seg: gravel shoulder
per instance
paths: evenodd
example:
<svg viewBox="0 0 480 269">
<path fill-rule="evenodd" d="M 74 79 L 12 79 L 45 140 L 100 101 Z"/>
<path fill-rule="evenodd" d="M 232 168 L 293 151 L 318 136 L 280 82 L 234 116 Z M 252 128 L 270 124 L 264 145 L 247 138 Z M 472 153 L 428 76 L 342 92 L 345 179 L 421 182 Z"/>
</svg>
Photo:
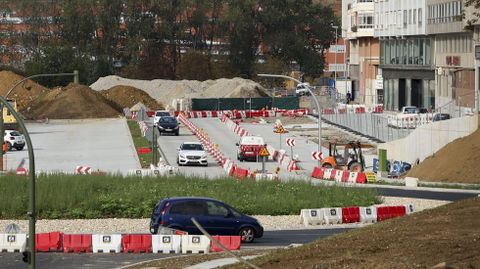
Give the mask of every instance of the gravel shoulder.
<svg viewBox="0 0 480 269">
<path fill-rule="evenodd" d="M 66 233 L 147 233 L 150 219 L 122 219 L 111 218 L 107 219 L 83 219 L 61 220 L 37 220 L 36 233 L 46 232 L 59 231 Z M 285 230 L 304 229 L 308 228 L 313 229 L 325 229 L 351 226 L 351 224 L 347 225 L 327 225 L 306 227 L 300 223 L 300 215 L 294 215 L 270 216 L 262 215 L 255 216 L 262 224 L 266 230 Z M 421 211 L 427 209 L 437 207 L 449 203 L 448 201 L 444 201 L 420 199 L 389 197 L 382 197 L 383 201 L 382 205 L 392 205 L 413 204 L 416 211 Z M 10 223 L 15 223 L 19 225 L 21 232 L 28 233 L 28 220 L 0 220 L 0 231 Z"/>
</svg>

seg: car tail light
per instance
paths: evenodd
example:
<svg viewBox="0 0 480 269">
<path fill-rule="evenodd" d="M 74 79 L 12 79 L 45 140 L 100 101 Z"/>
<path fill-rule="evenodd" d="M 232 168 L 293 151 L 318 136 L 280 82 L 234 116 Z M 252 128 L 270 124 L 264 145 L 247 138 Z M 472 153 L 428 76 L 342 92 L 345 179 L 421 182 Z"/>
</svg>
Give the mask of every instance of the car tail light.
<svg viewBox="0 0 480 269">
<path fill-rule="evenodd" d="M 170 204 L 167 202 L 163 208 L 161 213 L 160 222 L 159 224 L 162 225 L 163 223 L 163 217 L 165 214 Z"/>
</svg>

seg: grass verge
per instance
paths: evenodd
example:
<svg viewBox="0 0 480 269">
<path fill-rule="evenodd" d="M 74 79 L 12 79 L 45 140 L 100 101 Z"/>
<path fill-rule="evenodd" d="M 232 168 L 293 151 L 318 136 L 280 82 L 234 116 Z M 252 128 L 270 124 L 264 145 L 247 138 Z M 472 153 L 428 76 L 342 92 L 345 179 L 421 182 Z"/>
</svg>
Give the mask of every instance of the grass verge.
<svg viewBox="0 0 480 269">
<path fill-rule="evenodd" d="M 39 175 L 37 181 L 37 208 L 39 218 L 145 218 L 149 217 L 154 206 L 161 198 L 179 196 L 199 196 L 215 198 L 224 201 L 246 214 L 265 215 L 297 215 L 302 208 L 340 207 L 353 205 L 366 206 L 380 202 L 376 192 L 372 190 L 361 188 L 347 188 L 335 186 L 315 186 L 305 182 L 293 182 L 283 183 L 268 181 L 238 181 L 230 178 L 214 180 L 176 176 L 165 178 L 148 178 L 126 177 L 114 175 L 105 176 L 95 175 Z M 0 218 L 4 219 L 17 218 L 25 218 L 28 198 L 27 179 L 16 175 L 6 175 L 0 178 Z"/>
<path fill-rule="evenodd" d="M 137 122 L 133 120 L 127 120 L 127 123 L 134 143 L 135 149 L 142 147 L 152 148 L 149 142 L 146 138 L 142 136 L 140 128 Z M 152 154 L 138 154 L 138 152 L 137 152 L 141 165 L 143 168 L 147 168 L 152 162 Z"/>
</svg>

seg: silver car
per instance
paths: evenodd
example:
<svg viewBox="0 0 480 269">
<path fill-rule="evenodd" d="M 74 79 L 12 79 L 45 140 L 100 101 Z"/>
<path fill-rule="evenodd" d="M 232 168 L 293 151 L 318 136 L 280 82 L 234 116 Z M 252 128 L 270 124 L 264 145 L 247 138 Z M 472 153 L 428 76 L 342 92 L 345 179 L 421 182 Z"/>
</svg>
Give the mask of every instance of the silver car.
<svg viewBox="0 0 480 269">
<path fill-rule="evenodd" d="M 186 165 L 196 164 L 197 165 L 208 166 L 207 153 L 204 149 L 203 145 L 198 142 L 183 142 L 178 151 L 177 163 L 179 166 Z"/>
</svg>

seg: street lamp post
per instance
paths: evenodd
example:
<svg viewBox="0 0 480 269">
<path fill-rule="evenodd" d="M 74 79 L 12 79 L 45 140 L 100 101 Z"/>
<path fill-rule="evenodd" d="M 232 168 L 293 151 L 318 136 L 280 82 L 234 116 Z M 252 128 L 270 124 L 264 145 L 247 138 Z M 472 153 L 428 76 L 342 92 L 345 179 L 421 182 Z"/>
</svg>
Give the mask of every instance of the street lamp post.
<svg viewBox="0 0 480 269">
<path fill-rule="evenodd" d="M 33 146 L 27 129 L 22 119 L 12 106 L 12 105 L 8 103 L 7 99 L 10 93 L 18 86 L 29 79 L 40 77 L 65 76 L 74 76 L 74 83 L 79 83 L 79 73 L 76 69 L 73 73 L 42 74 L 33 75 L 25 78 L 14 84 L 4 96 L 0 96 L 0 144 L 3 148 L 4 138 L 4 129 L 3 108 L 6 107 L 10 112 L 17 122 L 21 131 L 24 134 L 28 150 L 29 164 L 29 173 L 30 177 L 29 188 L 29 202 L 27 215 L 29 219 L 29 229 L 28 252 L 27 251 L 28 259 L 28 268 L 35 269 L 36 267 L 35 242 L 35 224 L 36 220 L 35 197 L 36 192 L 35 183 L 35 167 Z M 3 172 L 3 150 L 0 150 L 1 167 Z"/>
<path fill-rule="evenodd" d="M 322 152 L 322 132 L 321 125 L 322 121 L 321 116 L 321 112 L 320 105 L 317 98 L 312 91 L 309 86 L 305 84 L 306 87 L 314 101 L 316 105 L 318 113 L 318 152 Z M 257 74 L 257 76 L 262 77 L 267 77 L 280 78 L 289 79 L 294 81 L 298 83 L 302 83 L 302 82 L 292 77 L 284 75 L 268 74 Z"/>
<path fill-rule="evenodd" d="M 332 28 L 335 29 L 335 61 L 334 78 L 334 89 L 336 92 L 337 80 L 337 63 L 338 45 L 338 33 L 337 35 L 338 26 L 334 25 L 332 25 Z"/>
</svg>

